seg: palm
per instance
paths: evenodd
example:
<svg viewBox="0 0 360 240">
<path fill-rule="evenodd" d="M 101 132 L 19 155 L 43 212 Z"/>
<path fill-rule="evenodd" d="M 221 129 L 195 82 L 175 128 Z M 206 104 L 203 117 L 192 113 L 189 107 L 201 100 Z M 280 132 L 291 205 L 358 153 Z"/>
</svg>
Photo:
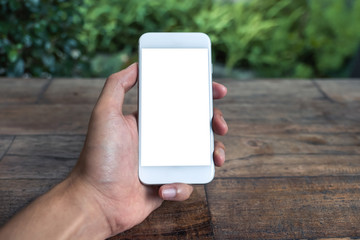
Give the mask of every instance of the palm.
<svg viewBox="0 0 360 240">
<path fill-rule="evenodd" d="M 99 191 L 103 201 L 108 202 L 104 211 L 112 215 L 111 220 L 116 222 L 116 225 L 128 228 L 141 222 L 155 209 L 161 205 L 162 200 L 158 197 L 156 189 L 152 187 L 142 185 L 138 178 L 138 141 L 137 122 L 134 115 L 123 116 L 119 111 L 108 111 L 108 114 L 104 113 L 94 112 L 91 121 L 90 127 L 93 131 L 89 132 L 80 160 L 79 164 L 86 164 L 86 168 L 80 167 L 85 170 L 85 177 L 94 188 Z M 133 216 L 134 219 L 126 219 L 126 224 L 119 213 L 129 212 L 128 216 Z M 117 229 L 112 230 L 117 231 Z"/>
</svg>

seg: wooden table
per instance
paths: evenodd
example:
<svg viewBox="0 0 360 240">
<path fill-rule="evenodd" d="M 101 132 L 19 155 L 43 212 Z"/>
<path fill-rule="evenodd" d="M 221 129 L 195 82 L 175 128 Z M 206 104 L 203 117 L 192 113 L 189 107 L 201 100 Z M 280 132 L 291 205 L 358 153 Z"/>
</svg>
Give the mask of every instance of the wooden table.
<svg viewBox="0 0 360 240">
<path fill-rule="evenodd" d="M 219 79 L 230 90 L 226 99 L 215 102 L 216 106 L 222 109 L 229 124 L 229 134 L 225 137 L 217 137 L 227 146 L 227 161 L 223 168 L 217 168 L 215 181 L 205 186 L 196 186 L 192 198 L 182 203 L 166 202 L 140 225 L 112 239 L 208 239 L 311 238 L 360 237 L 360 81 L 354 80 L 256 80 L 242 81 Z M 0 224 L 6 222 L 13 214 L 66 177 L 76 161 L 83 143 L 91 111 L 104 83 L 103 79 L 4 79 L 0 80 Z M 131 113 L 136 107 L 136 94 L 133 90 L 127 95 L 125 110 Z"/>
</svg>

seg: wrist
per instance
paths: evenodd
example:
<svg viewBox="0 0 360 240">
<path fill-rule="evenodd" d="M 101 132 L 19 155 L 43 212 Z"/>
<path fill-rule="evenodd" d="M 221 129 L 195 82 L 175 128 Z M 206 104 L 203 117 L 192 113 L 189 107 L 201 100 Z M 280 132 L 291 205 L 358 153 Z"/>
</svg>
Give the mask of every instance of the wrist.
<svg viewBox="0 0 360 240">
<path fill-rule="evenodd" d="M 110 236 L 111 232 L 106 218 L 98 206 L 94 201 L 90 191 L 80 184 L 80 181 L 74 181 L 74 178 L 69 177 L 47 193 L 40 197 L 12 218 L 0 231 L 0 238 L 3 239 L 104 239 Z"/>
<path fill-rule="evenodd" d="M 70 176 L 53 189 L 54 191 L 53 195 L 58 195 L 62 199 L 61 208 L 63 209 L 67 209 L 67 214 L 73 218 L 72 227 L 69 227 L 69 231 L 73 239 L 104 239 L 111 236 L 111 228 L 109 225 L 106 217 L 102 210 L 101 205 L 98 203 L 96 194 L 91 187 L 86 185 L 79 177 Z"/>
</svg>

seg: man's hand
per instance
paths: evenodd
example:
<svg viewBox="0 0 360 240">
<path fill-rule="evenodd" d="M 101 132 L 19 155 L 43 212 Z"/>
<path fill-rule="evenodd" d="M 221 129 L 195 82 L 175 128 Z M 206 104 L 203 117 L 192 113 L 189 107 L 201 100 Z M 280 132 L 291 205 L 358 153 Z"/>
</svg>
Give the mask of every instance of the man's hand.
<svg viewBox="0 0 360 240">
<path fill-rule="evenodd" d="M 92 114 L 85 143 L 78 162 L 68 178 L 28 207 L 5 226 L 5 230 L 20 224 L 26 225 L 22 231 L 38 229 L 38 233 L 49 231 L 60 234 L 65 233 L 69 236 L 77 236 L 77 238 L 86 238 L 91 233 L 90 237 L 108 237 L 126 230 L 140 223 L 165 200 L 183 201 L 189 198 L 193 189 L 190 185 L 178 183 L 166 185 L 160 187 L 143 185 L 138 179 L 138 139 L 137 114 L 123 115 L 122 109 L 125 93 L 135 85 L 138 71 L 138 64 L 134 64 L 126 69 L 110 76 L 107 80 Z M 213 129 L 216 134 L 224 135 L 229 130 L 220 110 L 214 108 Z M 217 166 L 221 166 L 225 160 L 225 148 L 221 142 L 215 142 L 214 161 Z M 60 222 L 58 231 L 54 231 L 47 225 L 46 220 L 51 218 L 46 211 L 40 210 L 49 205 L 50 213 L 54 214 L 59 211 L 58 217 L 51 220 Z M 223 85 L 213 82 L 213 95 L 215 99 L 225 97 L 227 90 Z M 26 218 L 39 214 L 37 218 L 38 224 L 31 225 Z M 69 214 L 61 213 L 61 208 L 66 208 Z M 79 229 L 73 228 L 69 226 L 78 226 Z M 54 221 L 52 228 L 57 226 Z"/>
<path fill-rule="evenodd" d="M 184 184 L 175 184 L 165 185 L 160 188 L 141 184 L 138 177 L 138 137 L 137 118 L 136 114 L 123 116 L 122 109 L 125 93 L 136 84 L 137 74 L 137 63 L 128 68 L 109 77 L 92 114 L 87 137 L 80 159 L 72 175 L 92 188 L 94 192 L 98 197 L 97 201 L 108 220 L 113 234 L 126 230 L 141 222 L 153 211 L 160 206 L 163 200 L 186 200 L 192 192 L 192 186 Z M 214 133 L 223 134 L 227 133 L 227 126 L 220 111 L 216 109 L 214 113 Z M 225 159 L 224 146 L 220 143 L 216 143 L 214 157 L 216 165 L 221 166 Z M 214 96 L 221 99 L 226 93 L 226 88 L 219 84 L 214 83 Z M 161 145 L 158 150 L 161 151 Z"/>
</svg>

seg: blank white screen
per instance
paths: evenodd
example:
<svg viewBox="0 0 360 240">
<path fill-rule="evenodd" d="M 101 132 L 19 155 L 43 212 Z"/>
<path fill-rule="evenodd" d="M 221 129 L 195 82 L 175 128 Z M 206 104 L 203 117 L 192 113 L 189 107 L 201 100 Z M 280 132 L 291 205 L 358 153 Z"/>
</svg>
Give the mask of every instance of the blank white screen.
<svg viewBox="0 0 360 240">
<path fill-rule="evenodd" d="M 140 150 L 141 162 L 141 166 L 198 166 L 210 165 L 210 148 L 210 132 L 211 128 L 210 124 L 209 81 L 209 68 L 208 49 L 204 48 L 193 49 L 161 48 L 143 48 L 141 54 L 141 75 L 142 75 L 140 92 L 141 96 L 140 108 L 141 114 L 141 118 L 140 127 L 141 131 L 140 142 L 141 146 Z"/>
</svg>

